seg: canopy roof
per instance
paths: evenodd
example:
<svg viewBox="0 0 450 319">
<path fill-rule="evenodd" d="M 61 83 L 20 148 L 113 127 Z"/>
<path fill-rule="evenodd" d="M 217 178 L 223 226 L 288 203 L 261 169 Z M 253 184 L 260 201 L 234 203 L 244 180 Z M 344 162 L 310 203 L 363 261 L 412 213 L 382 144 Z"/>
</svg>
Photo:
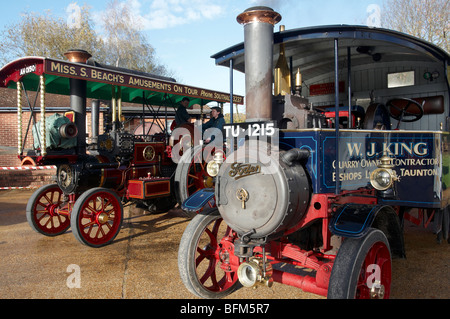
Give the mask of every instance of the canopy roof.
<svg viewBox="0 0 450 319">
<path fill-rule="evenodd" d="M 121 87 L 122 101 L 132 103 L 143 103 L 145 98 L 146 104 L 176 106 L 183 97 L 190 97 L 190 104 L 199 104 L 203 105 L 213 101 L 228 103 L 230 99 L 230 94 L 190 86 L 177 83 L 174 79 L 137 71 L 103 65 L 90 61 L 86 64 L 39 57 L 25 57 L 12 62 L 0 69 L 0 87 L 17 88 L 17 82 L 22 81 L 27 90 L 38 91 L 41 75 L 45 75 L 45 92 L 63 95 L 70 95 L 70 79 L 81 79 L 87 81 L 87 98 L 110 100 L 112 96 L 112 86 Z M 243 96 L 233 96 L 234 103 L 243 104 L 244 100 Z"/>
<path fill-rule="evenodd" d="M 274 33 L 274 42 L 275 46 L 284 42 L 287 59 L 291 57 L 293 70 L 300 69 L 304 79 L 313 79 L 334 70 L 334 39 L 338 40 L 340 62 L 344 62 L 348 57 L 347 48 L 350 48 L 352 67 L 380 62 L 396 62 L 400 63 L 409 61 L 418 63 L 425 62 L 439 62 L 444 67 L 450 65 L 450 58 L 449 54 L 437 46 L 418 38 L 402 33 L 390 30 L 363 26 L 338 25 L 311 27 L 282 31 Z M 229 67 L 231 58 L 233 61 L 233 68 L 245 73 L 244 48 L 244 43 L 239 43 L 212 56 L 217 65 Z M 278 59 L 279 50 L 274 48 L 274 61 Z"/>
</svg>

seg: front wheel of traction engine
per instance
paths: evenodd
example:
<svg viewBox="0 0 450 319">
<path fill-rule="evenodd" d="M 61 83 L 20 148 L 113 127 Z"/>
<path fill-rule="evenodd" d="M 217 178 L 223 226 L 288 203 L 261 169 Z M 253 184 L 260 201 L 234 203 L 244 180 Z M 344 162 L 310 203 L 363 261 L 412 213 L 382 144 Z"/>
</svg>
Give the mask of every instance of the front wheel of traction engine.
<svg viewBox="0 0 450 319">
<path fill-rule="evenodd" d="M 210 299 L 217 299 L 222 298 L 232 293 L 240 287 L 237 274 L 237 269 L 239 265 L 239 260 L 234 254 L 234 245 L 235 235 L 222 219 L 217 209 L 213 209 L 205 212 L 194 217 L 187 227 L 181 239 L 178 254 L 178 263 L 180 276 L 187 289 L 198 297 Z"/>
<path fill-rule="evenodd" d="M 58 210 L 63 206 L 63 193 L 57 184 L 52 184 L 43 186 L 33 193 L 27 204 L 26 213 L 27 220 L 32 229 L 39 233 L 48 236 L 55 236 L 65 233 L 70 226 L 70 220 L 68 215 L 59 214 Z"/>
<path fill-rule="evenodd" d="M 335 261 L 333 267 L 329 283 L 328 296 L 329 299 L 388 299 L 390 294 L 391 286 L 391 260 L 390 247 L 387 239 L 384 233 L 377 229 L 372 228 L 363 238 L 348 238 L 344 240 L 339 250 Z"/>
<path fill-rule="evenodd" d="M 113 241 L 120 230 L 123 219 L 123 206 L 120 200 L 113 190 L 102 188 L 94 188 L 83 193 L 76 201 L 72 210 L 71 219 L 71 224 L 75 238 L 83 244 L 91 247 L 98 248 L 107 245 Z"/>
</svg>

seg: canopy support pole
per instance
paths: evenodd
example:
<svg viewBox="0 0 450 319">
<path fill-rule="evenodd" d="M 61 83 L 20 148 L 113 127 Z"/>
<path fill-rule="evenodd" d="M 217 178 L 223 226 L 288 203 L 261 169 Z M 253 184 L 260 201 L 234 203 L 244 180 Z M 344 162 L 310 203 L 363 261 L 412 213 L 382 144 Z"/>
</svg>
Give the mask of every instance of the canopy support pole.
<svg viewBox="0 0 450 319">
<path fill-rule="evenodd" d="M 40 95 L 41 121 L 41 127 L 40 127 L 42 139 L 41 144 L 41 154 L 44 158 L 47 154 L 47 150 L 46 131 L 46 120 L 45 99 L 45 79 L 44 75 L 40 75 Z"/>
<path fill-rule="evenodd" d="M 233 73 L 234 61 L 232 58 L 230 61 L 230 123 L 232 124 L 234 121 L 234 107 L 233 102 L 234 96 L 233 98 L 234 92 L 233 93 L 234 82 L 234 75 Z"/>
<path fill-rule="evenodd" d="M 348 80 L 348 128 L 353 128 L 352 113 L 352 92 L 351 73 L 352 64 L 351 57 L 351 49 L 349 46 L 347 49 L 348 70 L 348 76 L 347 74 Z"/>
<path fill-rule="evenodd" d="M 18 155 L 21 155 L 22 151 L 22 137 L 23 139 L 22 130 L 22 89 L 21 85 L 22 85 L 20 81 L 18 81 L 17 84 L 17 106 L 18 126 Z"/>
<path fill-rule="evenodd" d="M 335 157 L 336 155 L 335 176 L 335 192 L 338 196 L 340 190 L 340 186 L 339 169 L 339 63 L 339 51 L 338 40 L 337 37 L 334 41 L 334 47 L 335 69 L 335 138 L 336 142 L 335 145 L 336 151 Z"/>
</svg>

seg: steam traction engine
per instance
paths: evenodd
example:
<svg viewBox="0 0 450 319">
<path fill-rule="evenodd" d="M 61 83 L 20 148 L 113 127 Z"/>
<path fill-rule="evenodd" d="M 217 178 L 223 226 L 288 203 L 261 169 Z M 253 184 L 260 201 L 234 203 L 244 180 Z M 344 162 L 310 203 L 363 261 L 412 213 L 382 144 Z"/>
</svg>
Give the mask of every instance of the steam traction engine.
<svg viewBox="0 0 450 319">
<path fill-rule="evenodd" d="M 174 176 L 177 167 L 171 157 L 170 137 L 167 129 L 161 128 L 162 133 L 150 135 L 134 135 L 124 129 L 122 121 L 122 102 L 139 103 L 144 107 L 152 105 L 173 106 L 184 96 L 189 96 L 192 103 L 206 103 L 212 101 L 200 97 L 201 92 L 207 92 L 209 96 L 227 97 L 226 94 L 199 89 L 177 84 L 173 79 L 102 65 L 89 59 L 91 55 L 84 51 L 71 51 L 66 54 L 70 62 L 41 58 L 23 58 L 9 64 L 0 70 L 1 86 L 17 89 L 19 133 L 19 156 L 24 165 L 52 165 L 57 167 L 56 183 L 41 187 L 30 197 L 26 210 L 27 220 L 34 230 L 47 236 L 55 236 L 63 233 L 71 226 L 75 236 L 81 243 L 93 247 L 101 247 L 112 242 L 120 230 L 123 219 L 123 204 L 128 203 L 138 204 L 153 212 L 164 212 L 176 205 Z M 27 90 L 36 91 L 36 98 L 40 103 L 40 121 L 32 126 L 34 143 L 31 149 L 26 142 L 29 129 L 24 132 L 22 116 L 24 96 L 29 101 Z M 53 93 L 70 96 L 70 110 L 63 115 L 57 114 L 46 116 L 45 93 Z M 99 134 L 100 100 L 111 101 L 109 120 L 104 119 L 105 133 Z M 91 142 L 87 144 L 86 127 L 86 98 L 92 98 L 92 129 Z M 28 126 L 36 119 L 36 105 L 29 104 L 31 114 Z M 226 102 L 220 98 L 214 101 Z M 178 181 L 184 177 L 179 174 Z M 205 187 L 199 184 L 195 187 Z"/>
<path fill-rule="evenodd" d="M 183 203 L 183 209 L 200 212 L 187 227 L 181 240 L 178 258 L 180 275 L 185 285 L 193 294 L 205 298 L 221 298 L 241 287 L 270 286 L 275 282 L 291 285 L 306 291 L 333 298 L 388 298 L 391 290 L 392 257 L 405 257 L 401 217 L 411 209 L 430 209 L 438 213 L 446 210 L 449 198 L 444 181 L 448 178 L 448 166 L 440 159 L 448 157 L 448 132 L 443 131 L 448 117 L 448 82 L 431 83 L 442 90 L 440 103 L 426 93 L 424 99 L 389 97 L 394 94 L 412 94 L 409 89 L 379 90 L 379 101 L 372 99 L 362 114 L 359 108 L 343 108 L 348 120 L 343 124 L 339 82 L 345 72 L 339 66 L 347 65 L 350 104 L 360 92 L 355 88 L 351 91 L 352 70 L 375 70 L 381 57 L 390 65 L 417 65 L 417 61 L 443 72 L 442 66 L 450 62 L 448 54 L 433 46 L 408 36 L 390 31 L 362 27 L 340 26 L 294 30 L 273 34 L 273 26 L 282 19 L 279 14 L 267 7 L 254 7 L 238 16 L 238 22 L 244 25 L 245 42 L 215 55 L 217 63 L 244 71 L 245 63 L 247 123 L 229 125 L 224 130 L 234 152 L 217 156 L 208 165 L 208 172 L 215 177 L 215 189 L 200 190 Z M 314 108 L 301 93 L 302 81 L 297 82 L 294 90 L 286 89 L 284 94 L 272 96 L 273 49 L 274 41 L 292 54 L 291 64 L 298 64 L 305 75 L 322 80 L 334 75 L 333 91 L 336 106 L 331 113 L 324 108 Z M 217 207 L 200 211 L 211 198 Z M 357 83 L 365 95 L 373 88 Z M 308 86 L 308 98 L 321 100 L 313 95 L 313 88 Z M 275 73 L 275 88 L 282 84 Z M 413 90 L 418 96 L 423 88 L 419 86 Z M 397 129 L 391 129 L 391 121 L 397 121 Z M 419 125 L 414 129 L 403 129 L 407 125 Z M 374 58 L 376 49 L 385 50 Z M 435 126 L 430 121 L 437 118 Z"/>
</svg>

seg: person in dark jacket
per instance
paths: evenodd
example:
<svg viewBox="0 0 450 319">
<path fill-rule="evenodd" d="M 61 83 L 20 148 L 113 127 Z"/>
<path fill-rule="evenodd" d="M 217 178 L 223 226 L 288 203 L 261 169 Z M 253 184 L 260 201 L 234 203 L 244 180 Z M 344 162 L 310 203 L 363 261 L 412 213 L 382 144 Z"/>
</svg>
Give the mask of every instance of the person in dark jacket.
<svg viewBox="0 0 450 319">
<path fill-rule="evenodd" d="M 187 111 L 187 108 L 189 108 L 189 104 L 190 102 L 189 98 L 185 97 L 184 97 L 180 103 L 180 104 L 177 109 L 175 116 L 176 127 L 180 127 L 182 125 L 186 123 L 189 123 L 190 118 L 191 118 Z"/>
<path fill-rule="evenodd" d="M 223 127 L 225 123 L 225 120 L 220 107 L 215 107 L 211 108 L 211 119 L 202 126 L 202 128 L 203 134 L 207 129 L 212 128 L 216 128 L 222 131 Z M 214 141 L 215 137 L 214 135 L 212 136 L 207 138 L 205 141 L 207 144 L 213 141 Z"/>
</svg>

